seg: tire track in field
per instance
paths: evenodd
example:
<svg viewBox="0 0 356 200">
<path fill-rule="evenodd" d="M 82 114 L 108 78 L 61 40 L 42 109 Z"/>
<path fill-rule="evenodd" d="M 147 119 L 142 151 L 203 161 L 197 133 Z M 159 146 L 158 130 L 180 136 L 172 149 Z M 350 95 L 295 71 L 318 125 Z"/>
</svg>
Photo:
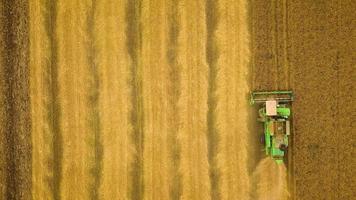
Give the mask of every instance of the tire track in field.
<svg viewBox="0 0 356 200">
<path fill-rule="evenodd" d="M 215 34 L 219 21 L 219 11 L 217 7 L 219 5 L 219 1 L 211 0 L 206 0 L 206 27 L 207 31 L 206 44 L 206 61 L 208 65 L 209 69 L 208 84 L 208 97 L 207 104 L 208 102 L 207 123 L 207 132 L 208 152 L 209 170 L 211 193 L 211 199 L 220 199 L 219 186 L 219 182 L 220 176 L 217 164 L 217 158 L 219 138 L 219 134 L 217 131 L 216 113 L 217 100 L 216 96 L 217 66 L 217 62 L 219 57 L 219 53 L 216 42 L 216 38 Z"/>
<path fill-rule="evenodd" d="M 88 52 L 89 74 L 90 78 L 89 79 L 89 93 L 87 97 L 88 98 L 87 107 L 90 108 L 90 114 L 87 118 L 91 133 L 94 141 L 92 141 L 94 150 L 93 155 L 94 164 L 90 170 L 94 180 L 92 184 L 89 189 L 90 193 L 90 199 L 96 200 L 99 199 L 99 190 L 101 182 L 102 170 L 103 148 L 101 141 L 101 128 L 99 112 L 100 107 L 99 104 L 100 91 L 98 66 L 95 60 L 97 56 L 95 45 L 96 36 L 95 33 L 95 17 L 97 2 L 96 0 L 92 0 L 89 10 L 87 18 L 88 46 Z"/>
<path fill-rule="evenodd" d="M 272 30 L 270 34 L 272 39 L 272 43 L 271 47 L 273 56 L 273 60 L 271 68 L 273 69 L 273 88 L 272 90 L 278 90 L 279 88 L 279 63 L 279 54 L 278 45 L 279 41 L 278 34 L 278 9 L 277 11 L 278 1 L 276 0 L 272 0 L 271 3 L 271 14 L 272 12 L 271 18 L 271 22 Z"/>
<path fill-rule="evenodd" d="M 132 97 L 131 101 L 133 105 L 133 108 L 131 112 L 131 121 L 133 129 L 132 139 L 135 151 L 133 157 L 133 162 L 131 168 L 132 181 L 131 192 L 131 199 L 138 200 L 143 199 L 144 182 L 143 179 L 143 145 L 144 141 L 143 128 L 143 118 L 144 114 L 143 112 L 142 81 L 142 66 L 140 62 L 141 51 L 142 45 L 142 30 L 140 21 L 141 17 L 141 8 L 142 0 L 133 0 L 128 2 L 126 9 L 126 36 L 127 38 L 126 45 L 131 62 L 131 77 Z"/>
<path fill-rule="evenodd" d="M 172 181 L 169 193 L 172 200 L 179 200 L 182 192 L 182 175 L 180 171 L 179 173 L 179 168 L 181 160 L 181 147 L 179 143 L 178 132 L 179 134 L 179 122 L 180 120 L 178 114 L 179 110 L 179 106 L 178 104 L 181 97 L 181 93 L 180 89 L 181 85 L 181 67 L 178 61 L 178 40 L 180 33 L 181 26 L 179 10 L 179 5 L 181 2 L 181 0 L 173 0 L 168 2 L 168 7 L 169 11 L 167 16 L 169 25 L 168 34 L 167 48 L 166 55 L 169 67 L 169 86 L 167 90 L 169 97 L 169 104 L 171 107 L 170 113 L 168 116 L 169 123 L 170 128 L 168 137 L 168 141 L 170 145 L 171 169 L 171 173 Z"/>
<path fill-rule="evenodd" d="M 50 56 L 49 54 L 50 62 L 49 60 L 50 77 L 48 87 L 49 97 L 49 101 L 46 107 L 48 111 L 49 125 L 49 131 L 53 134 L 52 138 L 53 158 L 53 163 L 51 167 L 53 171 L 52 180 L 51 179 L 53 198 L 55 200 L 61 200 L 61 188 L 62 170 L 63 148 L 63 139 L 61 130 L 60 126 L 61 122 L 61 107 L 59 99 L 59 82 L 58 78 L 59 74 L 58 70 L 58 47 L 56 39 L 57 39 L 57 27 L 56 29 L 57 21 L 57 2 L 53 1 L 46 1 L 46 9 L 48 14 L 43 18 L 47 19 L 45 21 L 46 30 L 49 41 Z"/>
<path fill-rule="evenodd" d="M 288 60 L 287 41 L 288 43 L 287 32 L 288 25 L 287 16 L 288 13 L 287 8 L 287 0 L 273 2 L 275 3 L 274 7 L 275 23 L 274 22 L 275 29 L 274 36 L 275 40 L 276 66 L 277 80 L 277 84 L 276 89 L 283 90 L 287 90 L 291 89 L 290 80 L 290 70 Z M 284 185 L 278 186 L 284 189 L 280 191 L 282 199 L 288 199 L 290 195 L 289 189 L 294 187 L 293 182 L 291 175 L 293 174 L 293 162 L 291 154 L 293 154 L 293 146 L 294 145 L 290 145 L 285 164 L 289 170 L 278 168 L 279 171 L 277 175 Z M 291 144 L 293 144 L 293 138 L 290 136 L 289 140 Z"/>
<path fill-rule="evenodd" d="M 282 0 L 284 1 L 280 1 L 272 2 L 275 4 L 273 10 L 274 8 L 274 22 L 273 24 L 274 28 L 274 32 L 273 36 L 275 45 L 272 47 L 275 48 L 275 53 L 277 80 L 277 89 L 283 90 L 290 89 L 289 73 L 290 73 L 289 69 L 289 65 L 287 56 L 287 39 L 288 41 L 287 34 L 288 23 L 287 20 L 288 15 L 287 6 L 287 0 Z"/>
<path fill-rule="evenodd" d="M 284 76 L 285 88 L 288 89 L 292 88 L 290 78 L 291 80 L 291 71 L 288 56 L 288 12 L 288 2 L 287 0 L 283 0 L 282 3 L 282 31 L 281 29 L 282 33 L 283 43 L 281 44 L 282 46 L 283 62 Z"/>
<path fill-rule="evenodd" d="M 282 4 L 282 26 L 283 26 L 281 31 L 283 36 L 283 43 L 281 48 L 283 49 L 282 54 L 284 74 L 284 81 L 285 83 L 284 88 L 293 91 L 295 96 L 297 97 L 294 88 L 294 83 L 293 79 L 294 75 L 294 69 L 291 65 L 289 61 L 289 57 L 291 53 L 290 49 L 289 32 L 289 22 L 290 24 L 289 15 L 289 5 L 287 0 L 283 0 L 281 4 Z M 292 134 L 289 138 L 289 148 L 287 154 L 287 163 L 285 164 L 287 169 L 287 187 L 289 194 L 289 199 L 294 199 L 295 197 L 294 191 L 296 183 L 295 182 L 294 156 L 295 152 L 294 150 L 295 136 L 295 126 L 292 125 L 291 130 Z M 293 120 L 294 112 L 293 107 L 292 110 L 291 119 Z"/>
</svg>

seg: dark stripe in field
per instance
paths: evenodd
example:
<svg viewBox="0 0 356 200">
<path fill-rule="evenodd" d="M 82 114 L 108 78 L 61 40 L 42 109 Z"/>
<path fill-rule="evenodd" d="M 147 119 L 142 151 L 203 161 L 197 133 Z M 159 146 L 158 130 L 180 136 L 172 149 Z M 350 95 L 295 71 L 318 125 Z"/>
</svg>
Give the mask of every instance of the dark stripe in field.
<svg viewBox="0 0 356 200">
<path fill-rule="evenodd" d="M 47 86 L 48 94 L 50 94 L 48 104 L 47 103 L 48 117 L 50 126 L 50 130 L 52 134 L 52 148 L 53 158 L 49 160 L 51 160 L 50 171 L 53 171 L 53 176 L 50 180 L 50 185 L 52 189 L 53 199 L 56 200 L 61 200 L 61 194 L 60 196 L 61 189 L 60 187 L 62 176 L 63 138 L 60 129 L 61 108 L 59 99 L 58 66 L 57 62 L 58 46 L 56 39 L 56 32 L 57 10 L 57 1 L 46 0 L 46 7 L 45 24 L 47 35 L 49 39 L 50 59 L 48 63 L 49 75 L 49 80 Z"/>
<path fill-rule="evenodd" d="M 91 172 L 95 182 L 91 185 L 90 192 L 91 199 L 95 200 L 99 199 L 99 189 L 101 182 L 102 167 L 103 153 L 103 146 L 101 142 L 101 128 L 99 116 L 99 93 L 100 95 L 99 87 L 100 89 L 99 80 L 98 67 L 95 63 L 96 53 L 95 49 L 94 44 L 95 39 L 94 28 L 96 5 L 96 0 L 92 0 L 92 6 L 88 14 L 87 21 L 88 19 L 88 31 L 89 39 L 88 63 L 90 64 L 89 69 L 92 80 L 88 97 L 89 101 L 87 107 L 92 110 L 90 111 L 91 115 L 88 118 L 88 124 L 91 128 L 94 140 L 94 166 L 92 166 Z"/>
<path fill-rule="evenodd" d="M 180 31 L 179 9 L 178 9 L 180 0 L 174 0 L 169 4 L 169 8 L 168 21 L 169 25 L 168 48 L 166 54 L 169 66 L 169 76 L 171 81 L 168 93 L 169 93 L 169 103 L 172 107 L 172 112 L 170 118 L 171 126 L 171 130 L 168 137 L 169 142 L 170 146 L 170 154 L 172 162 L 172 169 L 171 173 L 172 179 L 172 184 L 170 188 L 170 196 L 172 200 L 179 200 L 182 192 L 182 176 L 179 171 L 180 161 L 181 157 L 180 156 L 181 151 L 177 136 L 178 132 L 179 124 L 178 107 L 178 103 L 180 96 L 181 74 L 181 68 L 178 63 L 177 57 L 178 49 L 178 39 Z"/>
<path fill-rule="evenodd" d="M 141 26 L 140 22 L 141 12 L 141 0 L 128 0 L 126 8 L 126 39 L 127 37 L 126 45 L 128 53 L 132 63 L 131 68 L 131 78 L 130 83 L 132 88 L 131 99 L 133 106 L 131 113 L 131 123 L 133 128 L 132 139 L 133 144 L 135 148 L 135 152 L 133 156 L 133 162 L 131 165 L 132 184 L 130 193 L 131 199 L 135 200 L 139 200 L 143 199 L 143 192 L 144 188 L 143 177 L 143 109 L 142 85 L 141 68 L 139 62 L 141 50 Z"/>
<path fill-rule="evenodd" d="M 220 174 L 218 169 L 216 157 L 218 152 L 218 145 L 219 139 L 217 130 L 216 125 L 216 113 L 217 99 L 215 95 L 216 89 L 217 67 L 217 61 L 219 56 L 219 52 L 217 47 L 215 33 L 219 20 L 218 5 L 218 1 L 214 0 L 206 0 L 206 26 L 207 30 L 206 53 L 206 60 L 209 67 L 208 88 L 208 102 L 207 125 L 208 128 L 207 133 L 208 151 L 209 173 L 211 184 L 211 198 L 214 200 L 220 199 L 219 188 L 219 184 Z"/>
</svg>

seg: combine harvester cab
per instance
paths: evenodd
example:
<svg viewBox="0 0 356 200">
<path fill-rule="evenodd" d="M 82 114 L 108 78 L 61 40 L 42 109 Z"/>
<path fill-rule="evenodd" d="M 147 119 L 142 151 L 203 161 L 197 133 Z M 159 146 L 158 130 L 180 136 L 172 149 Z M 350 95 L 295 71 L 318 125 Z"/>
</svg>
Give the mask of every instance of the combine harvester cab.
<svg viewBox="0 0 356 200">
<path fill-rule="evenodd" d="M 270 156 L 279 164 L 283 163 L 283 159 L 288 148 L 288 141 L 290 133 L 290 127 L 291 123 L 290 121 L 291 111 L 290 104 L 294 99 L 292 91 L 267 91 L 265 92 L 252 92 L 250 101 L 251 105 L 258 104 L 260 105 L 259 111 L 259 116 L 258 121 L 264 122 L 264 134 L 262 137 L 262 141 L 264 142 L 266 155 Z"/>
</svg>

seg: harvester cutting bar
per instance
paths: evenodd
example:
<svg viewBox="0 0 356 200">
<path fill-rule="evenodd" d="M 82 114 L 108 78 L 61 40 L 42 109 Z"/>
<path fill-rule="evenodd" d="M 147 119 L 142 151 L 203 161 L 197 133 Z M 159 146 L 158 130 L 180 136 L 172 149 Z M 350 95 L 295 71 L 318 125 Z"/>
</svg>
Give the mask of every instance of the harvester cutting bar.
<svg viewBox="0 0 356 200">
<path fill-rule="evenodd" d="M 262 91 L 260 92 L 252 92 L 251 94 L 251 98 L 250 100 L 251 104 L 258 103 L 263 103 L 269 100 L 274 100 L 280 102 L 290 102 L 294 100 L 292 91 Z"/>
</svg>

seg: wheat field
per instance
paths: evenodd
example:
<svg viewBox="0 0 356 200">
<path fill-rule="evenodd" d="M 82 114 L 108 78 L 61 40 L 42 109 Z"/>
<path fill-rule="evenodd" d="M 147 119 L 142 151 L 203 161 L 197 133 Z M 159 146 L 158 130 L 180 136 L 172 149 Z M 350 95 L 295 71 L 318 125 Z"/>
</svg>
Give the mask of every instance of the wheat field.
<svg viewBox="0 0 356 200">
<path fill-rule="evenodd" d="M 351 0 L 312 1 L 212 0 L 0 0 L 0 199 L 22 199 L 85 200 L 89 199 L 152 200 L 223 200 L 352 199 L 355 195 L 355 145 L 354 106 L 355 60 L 351 52 L 355 52 L 355 3 Z M 292 107 L 293 128 L 285 165 L 278 165 L 267 157 L 259 140 L 263 125 L 256 121 L 257 108 L 249 105 L 249 93 L 254 90 L 293 90 L 295 97 Z"/>
<path fill-rule="evenodd" d="M 29 49 L 16 49 L 28 53 L 29 57 L 21 57 L 29 63 L 25 95 L 30 98 L 24 102 L 20 97 L 4 96 L 28 108 L 19 112 L 26 112 L 30 123 L 20 121 L 17 128 L 27 136 L 27 140 L 11 141 L 16 146 L 31 145 L 31 151 L 20 154 L 28 160 L 14 161 L 18 169 L 13 175 L 27 180 L 13 183 L 8 174 L 3 174 L 7 184 L 13 184 L 13 188 L 7 187 L 1 191 L 1 196 L 7 199 L 11 196 L 26 199 L 209 199 L 245 199 L 249 196 L 248 147 L 249 139 L 248 128 L 249 56 L 250 58 L 247 7 L 246 0 L 233 1 L 229 0 L 214 1 L 164 0 L 121 0 L 78 0 L 44 1 L 28 1 L 28 17 L 25 25 L 29 27 L 27 37 Z"/>
</svg>

